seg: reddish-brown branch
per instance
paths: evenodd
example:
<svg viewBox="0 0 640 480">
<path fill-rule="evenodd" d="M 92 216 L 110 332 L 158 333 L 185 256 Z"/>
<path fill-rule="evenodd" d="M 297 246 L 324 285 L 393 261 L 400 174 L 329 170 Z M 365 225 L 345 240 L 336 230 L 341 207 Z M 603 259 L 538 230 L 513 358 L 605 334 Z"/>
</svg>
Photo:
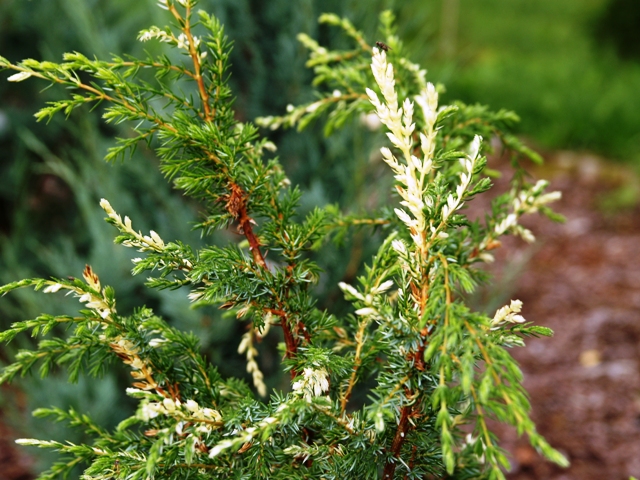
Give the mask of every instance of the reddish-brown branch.
<svg viewBox="0 0 640 480">
<path fill-rule="evenodd" d="M 412 410 L 412 406 L 404 406 L 401 410 L 401 414 L 397 430 L 396 431 L 390 451 L 394 459 L 399 459 L 401 449 L 406 439 L 409 428 L 409 417 Z M 383 480 L 389 480 L 393 479 L 397 462 L 395 460 L 389 459 L 385 465 L 383 472 Z"/>
<path fill-rule="evenodd" d="M 348 386 L 341 400 L 341 410 L 344 414 L 353 389 L 355 385 L 358 371 L 361 365 L 361 354 L 364 341 L 364 333 L 369 323 L 362 320 L 355 338 L 357 344 L 355 353 L 354 364 Z"/>
<path fill-rule="evenodd" d="M 193 77 L 197 82 L 199 93 L 205 113 L 205 119 L 209 121 L 213 119 L 213 115 L 209 104 L 209 96 L 207 92 L 201 72 L 201 61 L 200 54 L 195 44 L 194 38 L 191 32 L 190 18 L 191 12 L 191 7 L 187 3 L 185 17 L 183 19 L 173 4 L 168 4 L 169 9 L 179 23 L 183 25 L 183 31 L 187 38 L 189 55 L 190 55 L 194 66 L 194 70 Z"/>
<path fill-rule="evenodd" d="M 267 269 L 267 265 L 260 249 L 260 245 L 259 240 L 252 230 L 251 219 L 247 214 L 245 206 L 243 207 L 238 218 L 240 228 L 247 239 L 249 243 L 249 248 L 256 263 L 263 269 Z"/>
<path fill-rule="evenodd" d="M 247 195 L 241 187 L 232 181 L 229 185 L 230 194 L 226 196 L 226 203 L 225 208 L 239 222 L 239 229 L 249 242 L 249 247 L 255 262 L 263 269 L 267 270 L 267 265 L 260 249 L 260 244 L 259 240 L 252 230 L 252 225 L 253 221 L 249 216 L 247 210 L 246 199 Z"/>
<path fill-rule="evenodd" d="M 346 411 L 347 404 L 349 401 L 353 389 L 355 385 L 356 378 L 358 369 L 359 369 L 361 362 L 360 358 L 356 358 L 352 372 L 347 389 L 344 395 L 341 400 L 341 411 L 344 412 Z"/>
<path fill-rule="evenodd" d="M 411 471 L 414 467 L 416 458 L 417 450 L 417 445 L 413 445 L 412 450 L 411 458 L 409 462 L 409 468 Z M 408 472 L 405 476 L 405 479 L 408 479 Z"/>
<path fill-rule="evenodd" d="M 238 221 L 239 229 L 246 238 L 249 244 L 249 248 L 256 264 L 263 270 L 268 270 L 267 264 L 260 248 L 260 241 L 253 231 L 252 224 L 254 223 L 247 211 L 247 193 L 235 182 L 229 181 L 229 193 L 226 197 L 226 210 Z M 201 59 L 190 29 L 189 19 L 190 15 L 190 6 L 187 6 L 185 18 L 183 20 L 174 6 L 170 5 L 170 10 L 177 20 L 183 24 L 183 30 L 188 40 L 189 51 L 194 67 L 193 77 L 196 81 L 204 110 L 206 120 L 213 120 L 216 111 L 210 108 L 209 97 L 201 72 Z M 279 315 L 281 320 L 280 324 L 283 330 L 286 348 L 286 358 L 292 358 L 297 355 L 298 340 L 292 333 L 287 313 L 283 311 Z M 308 341 L 309 335 L 302 322 L 298 322 L 297 327 Z M 293 378 L 298 374 L 292 369 L 291 373 Z"/>
<path fill-rule="evenodd" d="M 311 342 L 311 337 L 306 327 L 302 321 L 298 321 L 297 324 L 297 331 L 300 335 L 300 332 L 304 338 L 307 342 Z"/>
<path fill-rule="evenodd" d="M 286 347 L 286 358 L 292 358 L 297 352 L 297 343 L 291 331 L 287 322 L 286 315 L 281 318 L 281 326 L 283 330 L 285 343 Z"/>
<path fill-rule="evenodd" d="M 260 248 L 260 244 L 259 240 L 252 230 L 252 220 L 247 213 L 246 202 L 247 195 L 239 185 L 231 182 L 230 189 L 231 193 L 227 196 L 226 210 L 238 220 L 240 230 L 248 240 L 251 252 L 255 262 L 263 269 L 268 269 L 265 259 Z M 286 358 L 293 358 L 297 355 L 298 339 L 294 333 L 289 322 L 289 317 L 280 301 L 278 301 L 280 309 L 269 309 L 270 312 L 280 317 L 280 324 L 283 330 L 286 349 Z M 310 335 L 302 321 L 298 321 L 296 325 L 296 331 L 297 335 L 301 335 L 308 341 L 310 341 Z M 293 379 L 298 375 L 294 368 L 290 371 Z"/>
<path fill-rule="evenodd" d="M 241 187 L 233 182 L 230 182 L 229 187 L 230 193 L 227 197 L 226 209 L 237 220 L 242 234 L 247 238 L 254 261 L 261 269 L 268 270 L 267 264 L 260 248 L 260 242 L 252 227 L 253 221 L 247 212 L 247 195 Z M 190 12 L 188 6 L 186 17 L 184 19 L 170 2 L 169 9 L 179 23 L 183 24 L 183 29 L 189 41 L 189 53 L 193 61 L 195 73 L 183 72 L 196 80 L 203 106 L 205 119 L 212 120 L 215 115 L 215 110 L 211 110 L 209 103 L 210 99 L 201 72 L 201 59 L 191 32 L 188 20 Z M 77 88 L 82 89 L 94 95 L 100 100 L 105 100 L 122 106 L 154 123 L 160 128 L 164 129 L 173 134 L 179 136 L 175 127 L 165 122 L 159 117 L 155 117 L 130 104 L 122 94 L 118 98 L 112 97 L 92 86 L 78 82 L 73 85 Z M 298 341 L 292 332 L 287 313 L 281 310 L 280 316 L 287 349 L 287 358 L 293 358 L 297 353 Z M 205 149 L 206 156 L 221 168 L 228 175 L 226 168 L 214 152 L 210 152 Z M 302 335 L 309 342 L 310 336 L 302 321 L 298 321 L 296 325 L 297 333 Z M 59 83 L 70 83 L 64 79 L 46 77 L 38 72 L 29 72 L 34 76 Z M 20 71 L 29 71 L 23 68 L 10 67 Z M 296 373 L 292 369 L 292 374 L 295 378 Z M 121 65 L 127 66 L 126 62 Z"/>
<path fill-rule="evenodd" d="M 403 445 L 406 440 L 408 432 L 411 427 L 409 423 L 409 418 L 422 416 L 416 406 L 418 403 L 411 405 L 407 405 L 402 408 L 399 422 L 392 444 L 390 451 L 393 457 L 393 459 L 389 459 L 385 465 L 383 472 L 383 480 L 392 480 L 397 463 L 394 459 L 398 459 Z M 427 343 L 428 333 L 429 335 L 428 327 L 424 327 L 420 332 L 423 341 L 419 345 L 418 349 L 408 354 L 408 360 L 413 361 L 415 370 L 424 371 L 427 366 L 424 360 L 424 353 Z M 416 450 L 415 445 L 412 451 L 410 465 L 411 469 L 415 460 Z M 412 394 L 411 390 L 405 389 L 409 398 Z"/>
<path fill-rule="evenodd" d="M 298 343 L 296 339 L 293 335 L 289 326 L 286 314 L 280 315 L 280 324 L 282 328 L 284 336 L 286 351 L 286 358 L 293 358 L 297 355 L 297 351 Z M 293 380 L 297 375 L 297 371 L 292 368 L 290 373 Z"/>
<path fill-rule="evenodd" d="M 231 193 L 227 196 L 226 209 L 231 215 L 236 218 L 239 224 L 239 229 L 249 242 L 249 247 L 255 262 L 264 270 L 268 269 L 266 262 L 260 248 L 260 244 L 259 240 L 252 230 L 252 220 L 248 214 L 246 204 L 246 194 L 240 186 L 232 182 L 229 187 Z M 280 318 L 280 325 L 283 331 L 286 349 L 286 358 L 293 358 L 297 355 L 298 342 L 291 329 L 287 314 L 282 307 L 279 309 L 271 309 L 270 312 L 277 314 Z M 298 330 L 302 331 L 303 335 L 308 339 L 308 334 L 302 322 L 298 322 Z M 298 375 L 294 368 L 290 371 L 293 379 Z"/>
<path fill-rule="evenodd" d="M 427 338 L 429 333 L 428 327 L 424 327 L 420 332 L 422 340 L 417 350 L 408 356 L 414 361 L 415 368 L 420 371 L 424 371 L 427 366 L 424 360 L 424 353 L 428 342 Z"/>
</svg>

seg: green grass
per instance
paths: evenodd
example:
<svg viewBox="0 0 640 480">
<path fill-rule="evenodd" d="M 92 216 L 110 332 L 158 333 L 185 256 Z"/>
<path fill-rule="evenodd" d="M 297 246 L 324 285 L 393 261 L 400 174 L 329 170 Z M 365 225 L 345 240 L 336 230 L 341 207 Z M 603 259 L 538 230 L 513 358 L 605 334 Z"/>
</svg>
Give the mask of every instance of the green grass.
<svg viewBox="0 0 640 480">
<path fill-rule="evenodd" d="M 545 148 L 566 148 L 591 150 L 608 157 L 640 162 L 640 62 L 619 60 L 610 46 L 598 42 L 593 34 L 597 20 L 607 4 L 607 0 L 461 0 L 456 49 L 453 57 L 443 58 L 432 46 L 438 40 L 431 27 L 424 30 L 431 36 L 416 34 L 406 42 L 418 61 L 430 67 L 429 78 L 446 83 L 448 90 L 444 100 L 458 98 L 465 101 L 485 103 L 496 109 L 505 108 L 515 110 L 522 118 L 521 131 Z M 433 11 L 432 21 L 440 22 L 440 14 Z"/>
</svg>

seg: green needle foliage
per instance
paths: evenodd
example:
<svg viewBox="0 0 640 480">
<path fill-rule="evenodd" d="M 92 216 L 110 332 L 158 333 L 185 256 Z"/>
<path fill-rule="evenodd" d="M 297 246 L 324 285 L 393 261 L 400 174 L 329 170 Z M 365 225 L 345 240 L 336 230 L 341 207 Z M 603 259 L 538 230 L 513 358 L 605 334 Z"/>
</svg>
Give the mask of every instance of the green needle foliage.
<svg viewBox="0 0 640 480">
<path fill-rule="evenodd" d="M 181 242 L 165 242 L 157 232 L 141 233 L 106 200 L 100 201 L 108 220 L 119 232 L 115 242 L 142 253 L 134 261 L 133 274 L 149 273 L 148 288 L 184 290 L 194 306 L 215 305 L 247 323 L 247 331 L 238 341 L 255 388 L 236 378 L 223 378 L 201 353 L 197 336 L 175 329 L 144 306 L 127 314 L 116 309 L 116 293 L 87 265 L 81 278 L 26 279 L 0 287 L 1 294 L 23 287 L 76 297 L 82 306 L 77 315 L 47 315 L 16 323 L 0 335 L 5 343 L 24 331 L 42 338 L 34 350 L 21 350 L 0 376 L 0 384 L 37 369 L 44 378 L 55 368 L 67 368 L 71 382 L 84 373 L 99 377 L 116 361 L 129 367 L 133 381 L 126 393 L 138 402 L 137 412 L 109 432 L 77 410 L 38 409 L 35 415 L 70 423 L 95 439 L 86 445 L 25 438 L 18 443 L 56 450 L 62 458 L 38 478 L 57 478 L 81 464 L 86 479 L 284 478 L 503 478 L 508 462 L 487 422 L 492 418 L 513 425 L 546 457 L 563 466 L 568 462 L 536 432 L 519 368 L 506 348 L 524 345 L 524 337 L 552 334 L 550 330 L 525 322 L 518 299 L 498 310 L 493 318 L 467 308 L 465 298 L 486 276 L 481 268 L 506 233 L 533 240 L 532 233 L 517 223 L 522 215 L 539 211 L 556 218 L 546 205 L 560 194 L 544 192 L 547 182 L 527 183 L 520 161 L 539 158 L 508 132 L 517 116 L 459 103 L 438 108 L 438 89 L 426 81 L 426 72 L 402 56 L 402 44 L 394 34 L 391 14 L 381 15 L 381 44 L 366 40 L 348 20 L 324 14 L 320 21 L 341 28 L 352 41 L 352 50 L 329 51 L 302 34 L 299 39 L 311 51 L 309 65 L 315 69 L 316 101 L 289 109 L 285 116 L 259 119 L 262 126 L 304 126 L 315 119 L 325 121 L 327 135 L 353 117 L 386 129 L 390 146 L 379 150 L 395 177 L 397 208 L 360 215 L 341 215 L 339 206 L 318 207 L 303 218 L 296 213 L 301 191 L 291 185 L 277 159 L 268 154 L 276 149 L 253 125 L 236 120 L 228 78 L 230 44 L 218 19 L 196 8 L 197 0 L 161 0 L 172 26 L 141 31 L 139 40 L 165 42 L 176 54 L 137 58 L 117 57 L 104 61 L 69 52 L 59 64 L 28 59 L 15 65 L 0 56 L 0 67 L 16 71 L 8 79 L 15 82 L 34 77 L 67 87 L 71 94 L 44 107 L 36 116 L 41 120 L 82 107 L 102 108 L 106 122 L 133 124 L 130 134 L 109 151 L 108 160 L 124 159 L 143 141 L 156 151 L 162 171 L 178 190 L 202 203 L 202 220 L 197 226 L 207 239 L 215 230 L 232 230 L 242 241 L 196 249 Z M 322 267 L 310 259 L 310 251 L 328 248 L 327 239 L 349 228 L 381 229 L 387 237 L 355 285 L 339 284 L 354 312 L 343 316 L 316 308 L 313 291 Z M 511 189 L 495 198 L 482 221 L 465 216 L 463 206 L 492 187 L 484 155 L 491 147 L 481 139 L 496 137 L 512 152 L 515 171 Z M 266 391 L 255 343 L 275 330 L 282 330 L 282 368 L 291 378 L 290 392 Z M 60 324 L 68 329 L 66 337 L 58 334 Z"/>
</svg>

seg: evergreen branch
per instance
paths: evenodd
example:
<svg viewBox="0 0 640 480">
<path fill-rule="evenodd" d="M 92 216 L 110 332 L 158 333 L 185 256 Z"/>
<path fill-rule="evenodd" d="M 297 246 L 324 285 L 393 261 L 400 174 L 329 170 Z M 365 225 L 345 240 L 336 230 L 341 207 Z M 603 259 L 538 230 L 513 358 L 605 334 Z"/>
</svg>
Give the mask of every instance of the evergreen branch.
<svg viewBox="0 0 640 480">
<path fill-rule="evenodd" d="M 325 13 L 320 16 L 318 20 L 319 23 L 326 23 L 332 25 L 338 26 L 343 29 L 348 36 L 355 40 L 364 52 L 371 52 L 372 48 L 365 40 L 362 32 L 358 31 L 349 19 L 340 17 L 337 15 L 329 13 Z"/>
<path fill-rule="evenodd" d="M 398 459 L 399 459 L 401 450 L 403 445 L 406 440 L 409 427 L 409 417 L 413 408 L 412 406 L 403 406 L 400 412 L 400 418 L 398 424 L 389 453 L 391 454 L 391 458 L 388 459 L 383 470 L 383 480 L 389 480 L 393 479 Z"/>
<path fill-rule="evenodd" d="M 318 118 L 330 108 L 335 105 L 345 105 L 349 102 L 354 102 L 354 105 L 366 106 L 367 97 L 365 94 L 356 92 L 344 94 L 335 89 L 332 93 L 324 95 L 320 99 L 295 107 L 291 106 L 287 114 L 282 116 L 274 116 L 260 117 L 256 119 L 256 124 L 262 127 L 268 128 L 272 130 L 276 130 L 281 127 L 287 128 L 291 128 L 297 125 L 298 130 L 302 130 Z M 351 88 L 347 85 L 342 85 L 348 89 Z"/>
<path fill-rule="evenodd" d="M 78 81 L 73 82 L 75 88 L 79 88 L 91 93 L 91 97 L 81 99 L 85 101 L 105 100 L 121 108 L 112 108 L 104 118 L 109 120 L 139 117 L 157 126 L 150 129 L 165 136 L 173 136 L 203 150 L 204 155 L 219 164 L 223 163 L 217 154 L 188 136 L 181 135 L 177 129 L 164 121 L 159 116 L 149 113 L 142 104 L 135 105 L 136 95 L 126 82 L 121 82 L 106 71 L 103 64 L 90 61 L 78 54 L 65 56 L 66 60 L 80 66 L 91 67 L 96 75 L 114 84 L 116 96 L 108 95 L 94 86 L 85 84 Z M 253 259 L 260 268 L 267 270 L 267 265 L 260 247 L 260 242 L 252 227 L 253 219 L 248 215 L 247 204 L 248 198 L 243 188 L 230 177 L 225 180 L 229 192 L 225 206 L 230 216 L 238 221 L 240 230 L 248 240 Z M 188 4 L 186 17 L 182 18 L 173 4 L 168 4 L 168 9 L 182 27 L 187 39 L 187 44 L 195 69 L 194 79 L 197 81 L 205 114 L 205 119 L 209 121 L 213 120 L 212 113 L 209 109 L 209 99 L 200 70 L 200 54 L 196 50 L 196 39 L 191 33 L 189 21 L 189 6 Z M 282 323 L 290 356 L 295 356 L 297 342 L 289 330 L 288 322 L 286 318 Z M 79 99 L 72 104 L 62 103 L 52 109 L 42 110 L 41 116 L 50 116 L 61 108 L 73 108 L 79 105 Z M 70 83 L 66 71 L 62 71 L 65 78 L 48 77 L 38 74 L 33 74 L 60 83 Z M 210 27 L 217 27 L 205 14 L 202 20 L 209 20 Z M 120 150 L 115 150 L 110 155 L 117 155 Z"/>
<path fill-rule="evenodd" d="M 197 83 L 202 105 L 204 109 L 204 117 L 206 121 L 211 121 L 215 115 L 212 112 L 210 108 L 208 94 L 201 74 L 200 53 L 197 48 L 196 42 L 191 32 L 190 18 L 191 14 L 191 4 L 187 2 L 185 7 L 186 11 L 184 19 L 180 14 L 175 7 L 175 4 L 171 3 L 167 4 L 169 11 L 182 27 L 183 31 L 186 36 L 187 40 L 188 51 L 194 66 L 193 78 Z"/>
<path fill-rule="evenodd" d="M 365 331 L 370 324 L 370 321 L 366 319 L 362 319 L 359 324 L 359 327 L 355 337 L 356 350 L 353 362 L 352 372 L 346 390 L 340 396 L 340 402 L 341 412 L 344 414 L 348 402 L 355 386 L 358 370 L 361 365 L 361 355 L 365 340 Z"/>
<path fill-rule="evenodd" d="M 382 400 L 381 405 L 384 405 L 390 402 L 391 399 L 403 388 L 407 381 L 411 378 L 410 375 L 405 375 L 402 379 L 397 382 L 393 389 L 392 389 L 387 393 L 386 397 Z"/>
<path fill-rule="evenodd" d="M 9 329 L 2 332 L 0 332 L 0 342 L 4 342 L 9 343 L 18 334 L 30 329 L 32 329 L 31 336 L 34 337 L 40 335 L 44 336 L 48 333 L 57 325 L 65 323 L 77 323 L 85 320 L 85 317 L 73 317 L 66 315 L 55 316 L 46 314 L 43 314 L 32 320 L 29 320 L 13 323 Z"/>
<path fill-rule="evenodd" d="M 146 61 L 141 59 L 135 59 L 128 61 L 123 60 L 115 56 L 113 62 L 104 62 L 105 65 L 113 69 L 133 67 L 137 68 L 141 67 L 156 68 L 160 70 L 170 70 L 185 76 L 193 77 L 195 75 L 191 71 L 181 66 L 177 66 L 167 62 Z M 189 104 L 185 102 L 179 102 L 185 106 L 189 106 Z M 177 96 L 174 100 L 178 100 Z M 168 94 L 171 92 L 165 92 Z"/>
<path fill-rule="evenodd" d="M 485 419 L 485 415 L 482 404 L 479 399 L 475 388 L 471 385 L 471 394 L 477 406 L 477 422 L 480 426 L 482 436 L 484 439 L 483 449 L 488 458 L 491 463 L 496 463 L 495 454 L 495 449 L 488 426 Z M 499 469 L 495 469 L 495 476 L 504 478 Z M 507 459 L 503 459 L 504 462 Z"/>
<path fill-rule="evenodd" d="M 138 410 L 109 433 L 78 412 L 53 409 L 36 411 L 82 428 L 96 438 L 90 446 L 30 440 L 24 443 L 53 449 L 72 459 L 55 464 L 43 479 L 67 473 L 77 464 L 86 463 L 86 478 L 194 478 L 239 476 L 250 478 L 318 478 L 345 473 L 347 478 L 423 478 L 446 475 L 502 478 L 506 458 L 488 424 L 489 418 L 515 425 L 543 455 L 562 466 L 567 461 L 536 432 L 519 369 L 505 348 L 523 344 L 522 336 L 550 334 L 547 330 L 524 323 L 518 300 L 498 310 L 493 319 L 469 311 L 463 300 L 486 275 L 474 268 L 478 261 L 489 261 L 501 235 L 511 233 L 531 241 L 534 235 L 518 223 L 525 213 L 553 214 L 546 205 L 560 195 L 546 192 L 547 182 L 528 184 L 518 164 L 511 190 L 496 199 L 484 223 L 469 221 L 462 207 L 491 186 L 484 154 L 492 148 L 480 139 L 498 137 L 521 156 L 536 157 L 507 131 L 518 117 L 460 103 L 439 107 L 438 88 L 426 80 L 426 72 L 405 58 L 389 12 L 381 15 L 383 40 L 375 48 L 351 22 L 328 13 L 320 21 L 340 27 L 354 45 L 351 50 L 329 51 L 304 34 L 298 38 L 309 49 L 316 85 L 326 90 L 313 101 L 261 121 L 264 126 L 304 126 L 328 112 L 324 132 L 328 134 L 358 113 L 377 116 L 391 145 L 379 151 L 394 176 L 401 205 L 381 214 L 343 215 L 337 205 L 316 209 L 300 220 L 297 211 L 303 193 L 291 185 L 277 159 L 265 159 L 264 150 L 276 150 L 251 124 L 237 122 L 228 78 L 230 44 L 218 19 L 200 11 L 198 23 L 191 19 L 197 0 L 159 0 L 171 18 L 173 27 L 151 27 L 138 35 L 141 41 L 157 39 L 185 55 L 185 65 L 174 65 L 168 56 L 141 60 L 115 57 L 109 62 L 91 60 L 78 53 L 65 54 L 63 64 L 30 60 L 14 65 L 0 56 L 0 68 L 17 71 L 8 80 L 18 82 L 33 76 L 74 90 L 70 98 L 51 103 L 37 114 L 41 120 L 86 104 L 108 103 L 103 119 L 115 123 L 135 121 L 134 133 L 109 150 L 108 160 L 134 150 L 140 140 L 155 146 L 162 172 L 182 192 L 204 203 L 203 233 L 233 227 L 243 241 L 223 247 L 209 245 L 197 251 L 179 242 L 165 243 L 158 233 L 134 231 L 130 218 L 119 216 L 105 199 L 100 203 L 119 232 L 115 242 L 141 251 L 145 258 L 134 259 L 133 274 L 156 269 L 160 273 L 146 282 L 152 288 L 192 287 L 187 297 L 198 305 L 215 304 L 253 322 L 239 344 L 259 395 L 267 394 L 254 343 L 274 324 L 282 328 L 284 341 L 282 370 L 291 374 L 291 392 L 285 396 L 275 389 L 268 404 L 261 403 L 243 380 L 223 379 L 200 352 L 197 337 L 172 328 L 144 307 L 125 317 L 116 313 L 114 292 L 87 266 L 80 279 L 30 279 L 0 287 L 0 295 L 28 285 L 49 294 L 63 289 L 85 304 L 80 316 L 46 315 L 16 323 L 0 334 L 0 342 L 30 330 L 33 336 L 55 333 L 56 324 L 73 326 L 67 338 L 42 339 L 34 351 L 21 351 L 0 376 L 0 383 L 30 371 L 38 362 L 43 376 L 55 365 L 66 366 L 73 381 L 84 367 L 96 376 L 114 355 L 130 368 L 134 383 L 126 393 L 138 401 Z M 353 315 L 334 316 L 317 308 L 312 293 L 321 269 L 308 255 L 328 238 L 362 226 L 381 227 L 388 237 L 359 281 L 360 288 L 339 284 L 354 309 Z M 346 415 L 355 392 L 369 395 L 371 401 Z M 474 421 L 477 437 L 462 442 L 464 424 Z M 146 82 L 140 70 L 150 68 L 159 84 Z M 194 87 L 193 96 L 180 91 L 180 80 Z"/>
<path fill-rule="evenodd" d="M 326 225 L 326 228 L 335 228 L 351 226 L 368 225 L 373 226 L 384 225 L 388 225 L 392 222 L 390 220 L 379 218 L 366 218 L 351 216 L 344 216 Z"/>
<path fill-rule="evenodd" d="M 355 435 L 355 431 L 352 427 L 349 421 L 342 418 L 344 415 L 344 411 L 342 411 L 340 416 L 335 415 L 330 409 L 312 402 L 312 405 L 316 410 L 332 419 L 333 420 L 347 431 L 351 435 Z"/>
<path fill-rule="evenodd" d="M 36 409 L 33 413 L 34 416 L 40 418 L 44 418 L 52 416 L 56 422 L 68 421 L 71 427 L 84 427 L 85 433 L 90 434 L 109 441 L 111 443 L 117 443 L 116 439 L 109 435 L 107 431 L 92 421 L 88 415 L 79 413 L 75 409 L 71 408 L 67 411 L 55 407 L 53 408 L 42 408 Z"/>
</svg>

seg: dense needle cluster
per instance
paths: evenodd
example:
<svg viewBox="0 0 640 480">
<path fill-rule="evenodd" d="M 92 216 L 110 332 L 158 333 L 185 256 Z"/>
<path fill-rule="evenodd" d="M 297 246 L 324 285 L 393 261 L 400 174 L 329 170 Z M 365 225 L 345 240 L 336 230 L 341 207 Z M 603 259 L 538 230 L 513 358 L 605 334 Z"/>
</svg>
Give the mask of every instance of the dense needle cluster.
<svg viewBox="0 0 640 480">
<path fill-rule="evenodd" d="M 132 274 L 148 273 L 147 287 L 182 289 L 194 306 L 214 305 L 248 324 L 238 343 L 254 385 L 222 376 L 200 351 L 197 337 L 174 328 L 145 307 L 129 312 L 115 311 L 115 290 L 102 285 L 98 276 L 88 265 L 81 279 L 26 279 L 1 287 L 1 294 L 23 287 L 74 294 L 83 306 L 76 317 L 43 314 L 0 333 L 6 343 L 25 330 L 43 338 L 33 350 L 22 350 L 0 374 L 0 384 L 39 367 L 43 377 L 55 366 L 67 367 L 72 382 L 81 374 L 100 375 L 113 361 L 125 364 L 133 378 L 126 393 L 138 402 L 136 413 L 108 432 L 80 412 L 49 408 L 35 412 L 85 429 L 94 439 L 84 445 L 26 438 L 18 443 L 57 450 L 62 456 L 40 479 L 53 479 L 81 466 L 84 479 L 335 478 L 503 478 L 508 461 L 488 423 L 490 418 L 513 425 L 542 455 L 563 466 L 567 461 L 536 432 L 520 371 L 506 348 L 523 345 L 525 336 L 550 335 L 550 330 L 526 323 L 517 299 L 491 317 L 468 309 L 464 298 L 486 277 L 481 268 L 506 233 L 532 240 L 533 234 L 518 224 L 521 215 L 538 212 L 553 216 L 547 205 L 560 195 L 545 192 L 547 182 L 526 183 L 520 163 L 538 158 L 508 132 L 516 116 L 460 103 L 439 107 L 439 88 L 426 80 L 426 71 L 402 56 L 402 44 L 394 34 L 390 12 L 381 15 L 384 49 L 373 47 L 349 21 L 327 13 L 320 21 L 339 27 L 354 41 L 350 51 L 329 51 L 307 36 L 298 37 L 309 50 L 319 96 L 307 105 L 290 106 L 284 116 L 259 119 L 258 124 L 272 128 L 304 126 L 323 118 L 327 133 L 349 121 L 368 117 L 367 124 L 388 129 L 379 140 L 381 157 L 395 177 L 394 208 L 359 216 L 342 214 L 335 206 L 319 207 L 303 218 L 296 213 L 300 192 L 291 186 L 276 158 L 268 157 L 275 148 L 252 124 L 236 121 L 227 80 L 230 45 L 217 18 L 195 10 L 197 0 L 161 0 L 173 23 L 171 27 L 151 27 L 139 34 L 140 41 L 159 41 L 182 54 L 183 63 L 167 57 L 92 59 L 79 53 L 66 54 L 61 64 L 28 60 L 14 64 L 0 56 L 0 68 L 15 71 L 8 79 L 17 83 L 33 77 L 68 87 L 72 95 L 48 105 L 35 115 L 40 120 L 90 104 L 106 104 L 103 117 L 108 122 L 130 122 L 132 130 L 109 151 L 108 160 L 122 158 L 142 140 L 157 152 L 163 174 L 183 193 L 201 202 L 204 213 L 199 227 L 205 236 L 230 228 L 242 241 L 221 246 L 216 242 L 197 250 L 152 231 L 146 235 L 134 229 L 131 218 L 119 215 L 105 198 L 99 203 L 118 232 L 115 242 L 138 251 Z M 310 252 L 332 247 L 326 240 L 339 231 L 354 228 L 380 228 L 386 238 L 355 284 L 338 284 L 354 310 L 343 317 L 316 307 L 312 289 L 321 271 Z M 470 221 L 463 207 L 492 186 L 486 172 L 487 139 L 495 137 L 511 150 L 516 168 L 511 190 L 497 197 L 483 221 Z M 282 370 L 291 386 L 283 391 L 267 389 L 256 343 L 267 335 L 280 335 Z"/>
</svg>

